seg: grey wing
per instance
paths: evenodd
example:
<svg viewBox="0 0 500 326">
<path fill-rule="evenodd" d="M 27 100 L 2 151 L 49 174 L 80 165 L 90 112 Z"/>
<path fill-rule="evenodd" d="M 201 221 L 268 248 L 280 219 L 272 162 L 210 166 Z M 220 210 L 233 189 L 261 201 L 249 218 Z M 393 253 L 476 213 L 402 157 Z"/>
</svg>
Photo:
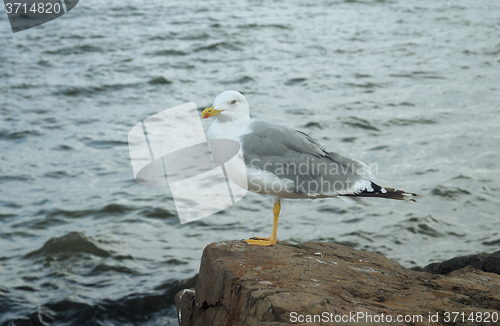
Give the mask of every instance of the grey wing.
<svg viewBox="0 0 500 326">
<path fill-rule="evenodd" d="M 293 191 L 298 194 L 302 194 L 312 197 L 325 197 L 360 193 L 366 190 L 373 191 L 371 179 L 373 176 L 366 165 L 359 161 L 339 155 L 340 154 L 327 151 L 311 137 L 304 133 L 294 129 L 259 120 L 255 120 L 252 126 L 252 131 L 241 138 L 245 164 L 252 167 L 272 173 L 282 179 L 293 180 Z"/>
</svg>

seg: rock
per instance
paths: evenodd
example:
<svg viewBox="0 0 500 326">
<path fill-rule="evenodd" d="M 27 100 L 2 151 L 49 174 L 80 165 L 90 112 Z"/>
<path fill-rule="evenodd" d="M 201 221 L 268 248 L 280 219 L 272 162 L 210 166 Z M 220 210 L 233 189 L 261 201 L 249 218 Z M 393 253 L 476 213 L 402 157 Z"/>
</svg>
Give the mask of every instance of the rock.
<svg viewBox="0 0 500 326">
<path fill-rule="evenodd" d="M 194 325 L 194 320 L 198 315 L 198 309 L 194 309 L 195 305 L 194 303 L 195 297 L 195 292 L 194 287 L 190 289 L 186 289 L 179 291 L 175 297 L 175 301 L 177 309 L 177 314 L 179 322 L 179 325 L 181 325 L 181 320 L 183 321 L 183 325 Z"/>
<path fill-rule="evenodd" d="M 444 275 L 456 270 L 461 269 L 467 266 L 472 266 L 477 269 L 481 270 L 485 272 L 500 274 L 500 250 L 491 254 L 483 253 L 472 255 L 452 258 L 452 259 L 444 261 L 440 263 L 432 263 L 426 266 L 423 271 L 435 274 L 439 274 Z"/>
<path fill-rule="evenodd" d="M 494 316 L 500 323 L 500 275 L 485 272 L 469 267 L 455 271 L 445 276 L 412 271 L 385 257 L 332 243 L 310 242 L 298 245 L 281 242 L 272 247 L 250 246 L 240 240 L 208 244 L 203 253 L 198 280 L 195 288 L 181 291 L 175 296 L 180 326 L 224 326 L 237 325 L 262 326 L 299 324 L 305 322 L 309 325 L 454 325 L 446 318 L 456 318 L 457 324 L 494 325 Z M 482 321 L 466 319 L 472 312 L 475 319 L 478 312 L 483 316 Z M 484 322 L 484 316 L 488 313 L 491 322 Z M 460 313 L 459 318 L 451 314 Z M 464 316 L 464 323 L 458 322 Z"/>
</svg>

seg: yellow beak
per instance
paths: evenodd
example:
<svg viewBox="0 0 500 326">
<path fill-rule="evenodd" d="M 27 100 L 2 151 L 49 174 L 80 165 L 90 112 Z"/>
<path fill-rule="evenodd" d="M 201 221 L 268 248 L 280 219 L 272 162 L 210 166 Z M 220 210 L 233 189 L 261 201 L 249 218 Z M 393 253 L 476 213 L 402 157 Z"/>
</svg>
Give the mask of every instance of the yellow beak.
<svg viewBox="0 0 500 326">
<path fill-rule="evenodd" d="M 224 111 L 220 110 L 215 110 L 213 106 L 208 108 L 206 108 L 202 113 L 202 117 L 205 119 L 214 116 L 218 115 L 222 112 Z"/>
</svg>

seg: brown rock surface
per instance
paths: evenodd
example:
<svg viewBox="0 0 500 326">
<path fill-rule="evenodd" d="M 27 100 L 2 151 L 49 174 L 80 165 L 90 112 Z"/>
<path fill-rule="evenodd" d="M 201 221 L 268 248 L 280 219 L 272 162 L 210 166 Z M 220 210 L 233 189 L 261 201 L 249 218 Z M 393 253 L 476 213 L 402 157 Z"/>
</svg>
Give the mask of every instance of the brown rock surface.
<svg viewBox="0 0 500 326">
<path fill-rule="evenodd" d="M 176 299 L 180 326 L 279 325 L 301 324 L 308 325 L 500 325 L 500 275 L 480 271 L 470 267 L 455 271 L 445 276 L 412 271 L 383 256 L 332 243 L 309 242 L 297 246 L 282 242 L 273 247 L 250 246 L 240 240 L 208 244 L 204 251 L 196 288 L 178 292 Z M 485 320 L 489 315 L 489 323 Z"/>
</svg>

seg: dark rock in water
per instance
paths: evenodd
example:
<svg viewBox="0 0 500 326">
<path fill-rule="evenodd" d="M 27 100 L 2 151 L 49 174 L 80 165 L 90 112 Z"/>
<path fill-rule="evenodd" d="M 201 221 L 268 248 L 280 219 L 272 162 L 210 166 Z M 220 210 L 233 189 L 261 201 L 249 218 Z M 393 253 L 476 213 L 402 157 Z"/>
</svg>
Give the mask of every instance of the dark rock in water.
<svg viewBox="0 0 500 326">
<path fill-rule="evenodd" d="M 498 251 L 490 254 L 486 253 L 482 253 L 473 255 L 458 257 L 453 258 L 439 263 L 432 263 L 426 266 L 423 271 L 425 272 L 444 275 L 456 270 L 461 269 L 467 266 L 472 266 L 477 269 L 486 272 L 500 274 L 500 251 Z"/>
<path fill-rule="evenodd" d="M 280 242 L 274 247 L 250 246 L 241 241 L 229 241 L 209 244 L 204 250 L 196 287 L 180 291 L 175 298 L 180 326 L 236 325 L 261 326 L 300 324 L 317 325 L 446 325 L 445 312 L 461 312 L 466 316 L 479 312 L 500 315 L 500 275 L 484 272 L 468 267 L 443 276 L 409 270 L 382 256 L 331 243 L 312 242 L 296 245 Z M 396 321 L 399 315 L 412 320 Z"/>
</svg>

